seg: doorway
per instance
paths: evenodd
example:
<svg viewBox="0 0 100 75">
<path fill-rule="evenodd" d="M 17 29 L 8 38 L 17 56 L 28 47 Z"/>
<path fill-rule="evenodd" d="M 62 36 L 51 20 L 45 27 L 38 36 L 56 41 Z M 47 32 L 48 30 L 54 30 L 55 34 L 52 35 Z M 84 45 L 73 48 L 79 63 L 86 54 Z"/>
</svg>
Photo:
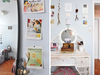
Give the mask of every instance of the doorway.
<svg viewBox="0 0 100 75">
<path fill-rule="evenodd" d="M 94 58 L 93 63 L 94 70 L 93 75 L 99 75 L 100 73 L 100 45 L 99 47 L 100 43 L 100 1 L 94 1 L 93 4 L 93 60 Z"/>
</svg>

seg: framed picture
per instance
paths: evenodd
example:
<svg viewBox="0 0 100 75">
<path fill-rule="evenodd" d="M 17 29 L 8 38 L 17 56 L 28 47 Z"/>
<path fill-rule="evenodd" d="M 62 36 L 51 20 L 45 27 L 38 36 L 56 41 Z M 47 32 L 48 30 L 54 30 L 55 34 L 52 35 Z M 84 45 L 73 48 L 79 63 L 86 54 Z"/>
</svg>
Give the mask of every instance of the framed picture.
<svg viewBox="0 0 100 75">
<path fill-rule="evenodd" d="M 59 48 L 59 43 L 51 43 L 51 51 L 57 51 Z"/>
<path fill-rule="evenodd" d="M 29 69 L 43 69 L 43 63 L 42 54 L 43 56 L 42 52 L 43 48 L 40 46 L 28 46 L 27 48 L 27 52 L 29 55 L 29 59 L 27 59 L 27 66 L 25 66 Z"/>
<path fill-rule="evenodd" d="M 23 11 L 25 13 L 43 13 L 44 11 L 44 0 L 24 0 Z"/>
<path fill-rule="evenodd" d="M 54 17 L 54 11 L 51 12 L 51 17 Z"/>
<path fill-rule="evenodd" d="M 42 33 L 41 35 L 42 31 L 42 19 L 40 19 L 28 18 L 27 21 L 26 34 L 26 39 L 34 39 L 41 40 L 42 39 L 42 35 L 41 37 Z"/>
</svg>

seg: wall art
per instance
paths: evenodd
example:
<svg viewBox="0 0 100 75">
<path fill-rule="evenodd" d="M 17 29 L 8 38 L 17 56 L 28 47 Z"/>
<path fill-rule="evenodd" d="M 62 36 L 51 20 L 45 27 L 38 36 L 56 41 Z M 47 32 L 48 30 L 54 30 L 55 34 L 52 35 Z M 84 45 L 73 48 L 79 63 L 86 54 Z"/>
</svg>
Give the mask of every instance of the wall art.
<svg viewBox="0 0 100 75">
<path fill-rule="evenodd" d="M 44 11 L 44 0 L 24 0 L 24 5 L 23 12 L 26 13 L 43 13 Z"/>
<path fill-rule="evenodd" d="M 82 12 L 84 13 L 88 13 L 88 5 L 87 4 L 83 4 L 82 7 Z"/>
<path fill-rule="evenodd" d="M 53 5 L 51 5 L 51 9 L 55 9 L 55 6 Z"/>
<path fill-rule="evenodd" d="M 65 3 L 65 11 L 67 12 L 71 12 L 72 10 L 72 3 Z"/>
<path fill-rule="evenodd" d="M 27 21 L 26 34 L 26 39 L 34 39 L 41 40 L 42 36 L 41 37 L 42 29 L 42 19 L 40 19 L 28 18 Z"/>
<path fill-rule="evenodd" d="M 83 18 L 88 18 L 88 15 L 83 15 Z"/>
<path fill-rule="evenodd" d="M 83 26 L 87 26 L 87 20 L 83 20 Z"/>
<path fill-rule="evenodd" d="M 2 44 L 2 34 L 0 34 L 0 44 Z"/>
<path fill-rule="evenodd" d="M 54 17 L 54 11 L 51 12 L 51 17 Z"/>
<path fill-rule="evenodd" d="M 66 17 L 70 17 L 71 15 L 71 13 L 66 13 L 65 15 Z"/>
<path fill-rule="evenodd" d="M 3 0 L 3 2 L 7 2 L 5 1 L 10 2 L 10 0 L 9 0 Z"/>
<path fill-rule="evenodd" d="M 54 26 L 54 19 L 51 19 L 51 26 Z"/>
<path fill-rule="evenodd" d="M 92 31 L 92 26 L 89 26 L 89 31 Z"/>
<path fill-rule="evenodd" d="M 27 55 L 29 58 L 27 60 L 27 68 L 32 69 L 43 69 L 43 61 L 42 54 L 43 48 L 40 46 L 28 46 L 27 49 Z"/>
<path fill-rule="evenodd" d="M 66 19 L 65 21 L 65 25 L 70 25 L 71 23 L 70 19 Z"/>
</svg>

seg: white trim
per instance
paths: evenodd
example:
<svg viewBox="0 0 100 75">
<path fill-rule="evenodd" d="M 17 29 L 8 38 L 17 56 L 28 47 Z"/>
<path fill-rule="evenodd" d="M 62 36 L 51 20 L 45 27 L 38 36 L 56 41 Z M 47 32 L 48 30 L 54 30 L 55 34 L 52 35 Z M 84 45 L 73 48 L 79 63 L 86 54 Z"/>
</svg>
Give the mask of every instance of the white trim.
<svg viewBox="0 0 100 75">
<path fill-rule="evenodd" d="M 49 75 L 51 75 L 51 22 L 50 24 L 51 18 L 51 0 L 49 0 Z"/>
<path fill-rule="evenodd" d="M 94 11 L 94 7 L 95 3 L 100 3 L 100 1 L 94 1 L 92 2 L 93 10 L 93 54 L 92 52 L 93 56 L 93 62 L 92 66 L 93 64 L 92 70 L 93 68 L 92 73 L 92 75 L 94 75 L 94 65 L 95 67 L 94 62 L 94 16 L 95 12 Z"/>
</svg>

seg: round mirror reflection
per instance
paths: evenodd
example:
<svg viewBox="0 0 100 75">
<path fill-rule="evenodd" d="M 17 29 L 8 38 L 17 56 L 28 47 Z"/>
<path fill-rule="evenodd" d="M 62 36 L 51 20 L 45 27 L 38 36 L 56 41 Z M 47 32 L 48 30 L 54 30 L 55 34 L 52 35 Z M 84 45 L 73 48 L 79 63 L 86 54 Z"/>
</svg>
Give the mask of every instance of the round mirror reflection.
<svg viewBox="0 0 100 75">
<path fill-rule="evenodd" d="M 75 32 L 69 29 L 65 30 L 64 30 L 61 35 L 62 42 L 63 41 L 66 43 L 70 43 L 74 41 L 75 39 Z"/>
</svg>

